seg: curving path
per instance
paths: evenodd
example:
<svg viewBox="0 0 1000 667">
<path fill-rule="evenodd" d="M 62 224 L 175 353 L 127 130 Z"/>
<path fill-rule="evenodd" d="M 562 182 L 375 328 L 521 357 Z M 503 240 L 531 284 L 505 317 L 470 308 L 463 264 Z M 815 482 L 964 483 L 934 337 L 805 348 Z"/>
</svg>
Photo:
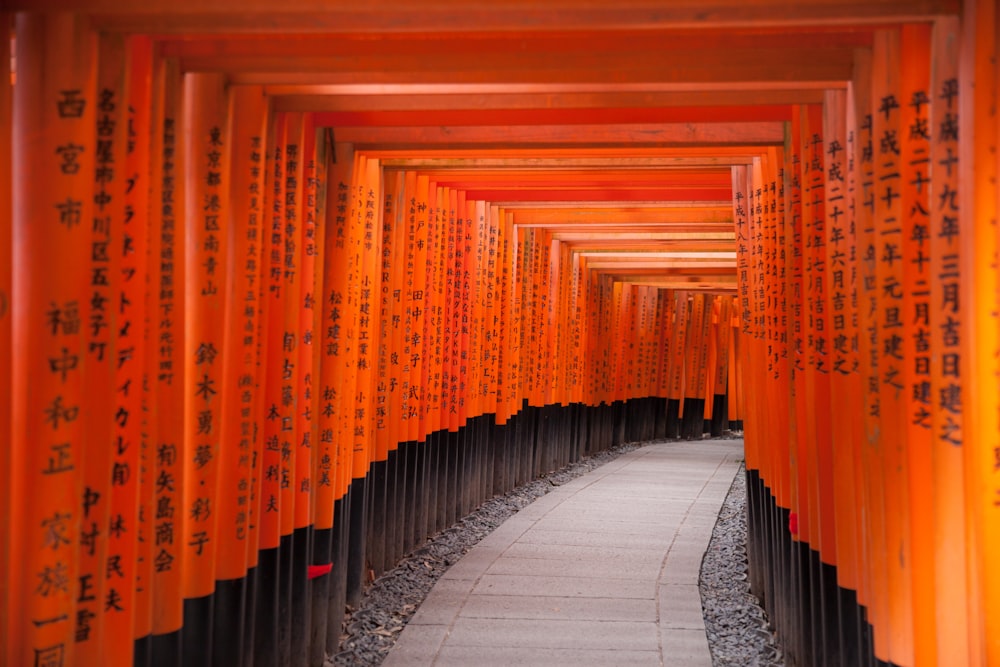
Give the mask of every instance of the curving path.
<svg viewBox="0 0 1000 667">
<path fill-rule="evenodd" d="M 552 491 L 506 521 L 444 574 L 405 629 L 384 663 L 388 667 L 419 665 L 626 665 L 711 666 L 698 586 L 700 564 L 721 505 L 742 459 L 742 439 L 655 443 L 633 451 Z"/>
</svg>

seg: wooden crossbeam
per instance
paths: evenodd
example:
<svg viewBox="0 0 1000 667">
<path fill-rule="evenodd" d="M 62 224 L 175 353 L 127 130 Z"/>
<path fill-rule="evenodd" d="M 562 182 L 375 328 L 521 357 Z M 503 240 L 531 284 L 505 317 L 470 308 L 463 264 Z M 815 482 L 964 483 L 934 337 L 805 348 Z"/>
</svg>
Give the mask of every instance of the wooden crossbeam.
<svg viewBox="0 0 1000 667">
<path fill-rule="evenodd" d="M 533 171 L 507 170 L 501 171 L 485 169 L 456 171 L 420 170 L 434 183 L 462 189 L 476 187 L 502 188 L 507 187 L 551 187 L 555 188 L 580 187 L 609 187 L 631 185 L 637 188 L 653 186 L 664 187 L 676 184 L 697 187 L 710 187 L 731 186 L 730 170 L 726 168 L 700 168 L 647 170 L 618 169 L 610 170 L 597 168 L 593 169 L 567 169 L 556 171 Z"/>
<path fill-rule="evenodd" d="M 537 171 L 553 172 L 571 170 L 617 169 L 642 170 L 660 170 L 666 168 L 696 168 L 719 167 L 727 168 L 735 164 L 752 164 L 752 156 L 694 156 L 678 155 L 659 157 L 570 157 L 558 158 L 536 157 L 485 157 L 481 158 L 463 157 L 424 157 L 392 158 L 381 161 L 386 170 L 416 168 L 435 172 L 448 171 L 472 171 L 480 169 L 501 170 L 516 170 L 520 172 Z"/>
<path fill-rule="evenodd" d="M 472 26 L 487 25 L 496 30 L 564 30 L 741 27 L 865 24 L 926 20 L 937 15 L 958 13 L 961 4 L 956 0 L 817 0 L 745 2 L 741 0 L 677 0 L 664 9 L 662 3 L 645 0 L 623 0 L 612 5 L 594 0 L 542 0 L 534 3 L 521 0 L 481 0 L 457 5 L 441 1 L 392 0 L 369 4 L 338 0 L 303 0 L 293 3 L 276 0 L 150 0 L 125 7 L 117 0 L 11 0 L 7 6 L 13 11 L 74 11 L 92 15 L 96 26 L 106 29 L 149 32 L 258 32 L 264 29 L 273 32 L 348 32 L 361 33 L 448 32 L 465 30 Z"/>
<path fill-rule="evenodd" d="M 728 195 L 730 191 L 724 188 L 694 188 L 650 188 L 639 190 L 628 190 L 611 188 L 595 189 L 582 188 L 567 190 L 552 190 L 506 189 L 502 190 L 472 189 L 466 191 L 471 198 L 495 203 L 516 196 L 524 203 L 535 202 L 586 201 L 585 196 L 591 201 L 613 198 L 622 202 L 654 199 L 661 201 L 682 200 L 686 201 L 695 198 L 707 200 Z"/>
<path fill-rule="evenodd" d="M 744 164 L 747 158 L 759 157 L 762 153 L 762 148 L 753 146 L 711 146 L 689 145 L 668 147 L 619 145 L 615 146 L 568 146 L 560 147 L 542 146 L 524 147 L 502 146 L 478 147 L 426 147 L 416 146 L 404 148 L 365 148 L 364 154 L 381 162 L 405 159 L 423 160 L 428 159 L 465 160 L 499 159 L 535 161 L 589 159 L 594 160 L 694 158 L 733 159 L 732 164 Z M 334 129 L 337 140 L 344 141 Z"/>
<path fill-rule="evenodd" d="M 725 107 L 765 109 L 769 107 L 797 104 L 817 104 L 822 102 L 823 91 L 810 88 L 783 88 L 748 90 L 636 91 L 579 91 L 497 92 L 488 96 L 458 92 L 448 95 L 417 93 L 405 94 L 379 93 L 375 91 L 350 95 L 334 94 L 320 85 L 273 84 L 265 86 L 265 92 L 273 97 L 276 110 L 345 113 L 374 113 L 420 110 L 424 111 L 483 110 L 549 110 L 622 108 L 629 109 L 656 109 L 663 112 L 676 107 L 707 110 L 717 117 L 725 114 Z"/>
<path fill-rule="evenodd" d="M 598 258 L 602 260 L 619 261 L 627 262 L 636 259 L 647 261 L 663 259 L 677 259 L 697 261 L 727 261 L 732 259 L 735 263 L 736 255 L 735 250 L 712 251 L 698 250 L 682 250 L 678 249 L 639 251 L 627 251 L 615 248 L 606 250 L 595 250 L 577 251 L 581 257 Z"/>
<path fill-rule="evenodd" d="M 676 290 L 696 290 L 700 292 L 711 293 L 730 294 L 736 292 L 736 286 L 735 282 L 717 281 L 661 280 L 647 280 L 621 279 L 616 281 L 627 285 L 642 285 L 655 287 L 659 289 Z"/>
<path fill-rule="evenodd" d="M 674 282 L 682 282 L 682 278 L 675 277 L 665 278 L 663 274 L 657 273 L 653 273 L 645 274 L 637 272 L 629 273 L 607 273 L 620 280 L 638 284 L 643 283 L 648 284 L 660 282 L 667 280 Z M 700 280 L 728 286 L 736 284 L 736 275 L 708 275 L 694 275 L 690 276 L 689 280 Z"/>
<path fill-rule="evenodd" d="M 469 126 L 558 124 L 562 125 L 638 123 L 770 122 L 791 120 L 791 105 L 703 107 L 592 108 L 564 109 L 541 108 L 531 109 L 469 109 L 456 104 L 447 109 L 396 111 L 357 111 L 316 113 L 316 123 L 331 127 L 373 126 L 378 127 L 407 126 Z"/>
<path fill-rule="evenodd" d="M 624 225 L 617 230 L 608 230 L 598 231 L 594 237 L 599 243 L 614 244 L 622 233 L 635 233 L 637 237 L 655 242 L 655 239 L 664 237 L 669 238 L 685 237 L 703 242 L 708 239 L 720 239 L 727 244 L 736 240 L 731 228 L 731 223 L 723 224 L 707 224 L 673 225 L 650 228 L 641 226 L 637 228 Z M 564 240 L 555 237 L 565 229 L 558 225 L 539 225 L 526 227 L 549 231 L 553 236 L 554 240 Z M 670 232 L 662 232 L 667 228 Z M 608 239 L 606 242 L 600 239 Z"/>
<path fill-rule="evenodd" d="M 581 250 L 602 248 L 611 246 L 618 249 L 635 248 L 640 250 L 653 249 L 666 249 L 712 251 L 733 251 L 735 247 L 735 237 L 724 240 L 706 239 L 699 235 L 695 238 L 687 239 L 649 238 L 651 235 L 629 233 L 607 234 L 584 234 L 553 231 L 552 239 L 566 242 L 574 249 Z"/>
<path fill-rule="evenodd" d="M 779 145 L 784 142 L 784 124 L 779 122 L 745 123 L 694 124 L 684 123 L 592 125 L 563 126 L 559 125 L 461 127 L 354 127 L 336 128 L 337 139 L 360 147 L 421 146 L 434 145 L 448 147 L 467 145 L 502 145 L 509 148 L 526 146 L 595 145 L 682 146 L 686 145 L 709 146 L 756 146 Z"/>
<path fill-rule="evenodd" d="M 735 271 L 736 264 L 735 260 L 729 261 L 671 260 L 651 260 L 647 261 L 629 258 L 618 260 L 612 257 L 597 259 L 591 259 L 587 265 L 592 269 L 609 269 L 618 270 L 627 269 L 648 271 L 652 269 L 678 269 L 700 271 L 708 269 L 719 269 Z"/>
<path fill-rule="evenodd" d="M 797 93 L 810 90 L 846 89 L 846 82 L 838 74 L 828 79 L 812 78 L 802 81 L 793 79 L 757 78 L 736 79 L 725 77 L 709 81 L 685 80 L 673 81 L 659 76 L 646 80 L 615 81 L 613 71 L 603 80 L 590 81 L 586 79 L 569 81 L 536 80 L 528 81 L 453 81 L 442 75 L 431 81 L 400 81 L 342 80 L 349 77 L 335 73 L 311 71 L 269 72 L 238 72 L 229 76 L 232 85 L 258 85 L 273 89 L 305 90 L 316 94 L 337 95 L 447 95 L 546 94 L 578 93 L 605 94 L 638 93 L 667 93 L 679 95 L 702 92 L 738 92 L 752 96 L 759 92 L 787 91 Z"/>
<path fill-rule="evenodd" d="M 586 31 L 559 30 L 517 31 L 497 30 L 488 25 L 480 25 L 461 32 L 411 33 L 380 34 L 375 50 L 371 35 L 337 31 L 327 34 L 309 34 L 275 33 L 262 26 L 258 34 L 186 35 L 182 38 L 162 36 L 160 40 L 163 56 L 211 65 L 227 58 L 240 58 L 247 62 L 318 57 L 370 56 L 375 52 L 384 57 L 407 57 L 411 66 L 425 56 L 452 56 L 467 52 L 475 57 L 508 56 L 502 67 L 510 67 L 524 60 L 527 53 L 544 59 L 555 55 L 605 58 L 609 54 L 643 54 L 656 58 L 669 54 L 687 58 L 682 54 L 714 51 L 713 61 L 721 60 L 727 49 L 753 49 L 759 58 L 774 48 L 811 49 L 819 55 L 827 50 L 872 47 L 872 30 L 853 26 L 849 28 L 818 26 L 793 29 L 730 29 L 704 28 L 698 31 L 644 28 L 623 30 L 607 27 Z"/>
<path fill-rule="evenodd" d="M 512 210 L 515 223 L 524 226 L 555 226 L 568 228 L 574 226 L 593 232 L 596 225 L 605 225 L 610 230 L 619 232 L 626 231 L 637 225 L 646 225 L 684 223 L 729 223 L 731 234 L 732 211 L 721 207 L 707 207 L 679 206 L 671 209 L 660 204 L 653 207 L 640 207 L 600 208 L 526 207 Z"/>
<path fill-rule="evenodd" d="M 493 51 L 483 49 L 475 40 L 446 52 L 422 52 L 422 43 L 400 53 L 387 52 L 366 42 L 363 49 L 353 53 L 323 53 L 318 44 L 314 50 L 302 50 L 300 41 L 264 40 L 245 45 L 221 41 L 210 53 L 191 55 L 181 52 L 177 56 L 183 71 L 228 73 L 234 82 L 260 84 L 302 81 L 329 84 L 552 84 L 643 84 L 666 82 L 673 84 L 763 82 L 829 83 L 848 80 L 852 74 L 855 48 L 779 47 L 771 45 L 736 48 L 717 45 L 670 49 L 668 37 L 658 49 L 614 51 L 586 50 L 571 53 L 506 47 Z M 176 46 L 191 45 L 189 41 L 165 42 L 164 53 L 171 57 Z M 246 47 L 231 54 L 233 44 Z M 337 45 L 335 38 L 320 43 Z M 294 48 L 276 48 L 287 44 Z"/>
</svg>

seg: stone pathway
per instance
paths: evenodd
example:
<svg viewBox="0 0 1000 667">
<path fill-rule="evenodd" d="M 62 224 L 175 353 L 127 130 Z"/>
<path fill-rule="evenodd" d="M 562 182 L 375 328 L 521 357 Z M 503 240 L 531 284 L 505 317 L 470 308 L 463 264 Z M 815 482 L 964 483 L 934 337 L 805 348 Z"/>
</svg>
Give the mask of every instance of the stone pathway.
<svg viewBox="0 0 1000 667">
<path fill-rule="evenodd" d="M 742 457 L 742 440 L 705 440 L 652 444 L 633 451 L 552 491 L 516 514 L 480 542 L 443 575 L 405 629 L 383 665 L 669 665 L 678 667 L 711 665 L 698 588 L 699 567 L 718 514 Z"/>
</svg>

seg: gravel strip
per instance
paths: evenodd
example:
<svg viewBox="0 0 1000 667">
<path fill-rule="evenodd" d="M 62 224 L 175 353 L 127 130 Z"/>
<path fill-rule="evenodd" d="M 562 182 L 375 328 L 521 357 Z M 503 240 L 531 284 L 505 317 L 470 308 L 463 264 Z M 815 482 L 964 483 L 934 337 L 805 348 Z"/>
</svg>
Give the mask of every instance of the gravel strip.
<svg viewBox="0 0 1000 667">
<path fill-rule="evenodd" d="M 340 650 L 327 665 L 379 665 L 383 661 L 404 627 L 441 575 L 476 544 L 511 516 L 553 489 L 647 443 L 625 443 L 581 460 L 485 502 L 454 525 L 431 538 L 428 542 L 404 557 L 396 567 L 379 577 L 367 590 L 357 609 L 349 609 L 345 621 L 346 634 L 341 638 Z"/>
<path fill-rule="evenodd" d="M 746 487 L 745 471 L 742 465 L 739 472 L 735 477 L 715 525 L 710 543 L 702 562 L 699 582 L 707 634 L 714 667 L 785 667 L 784 657 L 771 625 L 757 597 L 750 592 L 746 543 L 747 539 Z"/>
<path fill-rule="evenodd" d="M 625 443 L 570 465 L 485 502 L 474 511 L 409 554 L 393 569 L 385 573 L 368 588 L 358 608 L 348 610 L 339 651 L 326 665 L 380 665 L 402 630 L 441 575 L 477 543 L 511 516 L 553 489 L 647 443 Z M 703 559 L 699 583 L 709 643 L 715 667 L 784 667 L 783 656 L 758 600 L 749 591 L 746 552 L 746 499 L 745 478 L 742 468 L 736 476 L 717 520 L 708 549 Z"/>
</svg>

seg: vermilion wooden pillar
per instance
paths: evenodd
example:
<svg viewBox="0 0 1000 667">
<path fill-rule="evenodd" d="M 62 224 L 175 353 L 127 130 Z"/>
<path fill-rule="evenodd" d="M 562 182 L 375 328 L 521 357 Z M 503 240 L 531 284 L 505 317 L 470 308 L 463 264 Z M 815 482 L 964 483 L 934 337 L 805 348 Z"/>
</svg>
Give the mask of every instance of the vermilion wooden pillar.
<svg viewBox="0 0 1000 667">
<path fill-rule="evenodd" d="M 231 532 L 220 539 L 220 527 L 215 520 L 220 510 L 218 494 L 222 394 L 233 385 L 224 375 L 224 356 L 236 352 L 225 348 L 223 338 L 226 305 L 230 298 L 226 281 L 228 258 L 222 246 L 229 230 L 229 161 L 226 96 L 223 78 L 217 74 L 184 74 L 185 218 L 188 239 L 184 277 L 187 323 L 184 339 L 184 361 L 187 373 L 184 418 L 185 438 L 179 450 L 185 470 L 182 510 L 188 518 L 183 535 L 185 614 L 183 630 L 185 664 L 210 664 L 203 646 L 210 645 L 214 633 L 212 625 L 217 552 L 223 539 L 235 539 Z"/>
<path fill-rule="evenodd" d="M 8 576 L 11 617 L 5 651 L 10 664 L 35 664 L 49 660 L 72 661 L 75 654 L 77 600 L 81 597 L 78 560 L 82 507 L 83 422 L 80 409 L 86 396 L 82 373 L 85 366 L 87 260 L 93 207 L 96 89 L 96 44 L 84 18 L 65 14 L 22 14 L 16 18 L 18 83 L 12 114 L 13 216 L 13 286 L 10 297 L 13 349 L 18 350 L 11 368 L 11 412 L 14 424 L 11 445 L 11 549 Z"/>
<path fill-rule="evenodd" d="M 328 210 L 332 205 L 328 176 L 331 165 L 333 148 L 332 135 L 326 128 L 316 129 L 314 167 L 315 211 L 314 216 L 316 254 L 324 260 L 318 263 L 314 289 L 313 370 L 312 392 L 314 401 L 312 418 L 315 425 L 315 439 L 313 443 L 313 550 L 311 563 L 317 567 L 316 574 L 312 574 L 311 651 L 310 660 L 315 663 L 325 657 L 329 626 L 330 607 L 329 600 L 334 581 L 332 570 L 336 564 L 333 549 L 333 525 L 336 514 L 335 491 L 335 456 L 331 435 L 322 419 L 322 413 L 327 404 L 323 381 L 324 347 L 323 334 L 326 323 L 324 319 L 325 273 L 328 227 L 326 223 Z"/>
<path fill-rule="evenodd" d="M 331 530 L 331 556 L 333 563 L 329 613 L 326 636 L 326 650 L 331 651 L 336 648 L 344 611 L 346 576 L 346 543 L 348 523 L 347 491 L 350 478 L 350 463 L 348 442 L 343 430 L 345 403 L 343 397 L 343 359 L 346 353 L 343 349 L 346 340 L 344 292 L 348 273 L 344 270 L 347 260 L 349 227 L 347 221 L 349 202 L 349 178 L 353 152 L 350 146 L 339 145 L 327 147 L 333 150 L 333 164 L 327 173 L 327 188 L 326 227 L 321 308 L 323 325 L 319 336 L 320 372 L 318 388 L 320 401 L 318 417 L 321 449 L 332 463 L 332 515 L 328 520 L 324 517 L 317 527 Z"/>
<path fill-rule="evenodd" d="M 401 174 L 387 171 L 382 175 L 383 203 L 381 210 L 381 251 L 377 259 L 378 271 L 378 292 L 375 298 L 378 304 L 379 323 L 377 376 L 374 397 L 374 437 L 377 461 L 384 461 L 385 477 L 380 493 L 384 499 L 382 509 L 384 526 L 379 537 L 383 550 L 378 567 L 380 572 L 396 561 L 401 552 L 402 520 L 402 493 L 404 457 L 399 452 L 399 425 L 393 399 L 398 389 L 398 346 L 400 330 L 402 300 L 400 294 L 394 292 L 398 287 L 403 268 L 399 250 L 403 241 L 401 210 L 404 204 L 400 199 Z"/>
<path fill-rule="evenodd" d="M 0 202 L 6 202 L 0 209 L 0 258 L 12 258 L 12 149 L 11 145 L 12 107 L 12 76 L 0 74 Z M 12 282 L 12 261 L 5 261 L 0 271 L 0 436 L 11 439 L 11 409 L 12 353 L 11 344 L 12 322 L 11 312 Z M 0 552 L 0 572 L 6 573 L 0 577 L 0 645 L 8 647 L 10 579 L 10 562 L 9 551 L 5 549 Z M 6 544 L 11 544 L 11 489 L 9 484 L 0 494 L 0 539 Z M 0 454 L 0 479 L 10 479 L 12 471 L 11 464 L 12 447 L 6 447 Z M 6 35 L 13 27 L 12 16 L 6 12 L 0 12 L 0 30 Z M 11 42 L 3 39 L 0 45 L 0 62 L 9 62 L 11 55 Z M 0 657 L 9 659 L 5 651 L 1 651 Z"/>
<path fill-rule="evenodd" d="M 264 182 L 267 118 L 267 101 L 261 89 L 256 87 L 238 87 L 229 95 L 227 113 L 228 134 L 223 148 L 230 156 L 231 173 L 227 187 L 230 199 L 230 223 L 223 237 L 226 258 L 225 285 L 230 298 L 224 310 L 221 343 L 226 353 L 222 358 L 222 389 L 219 412 L 219 463 L 222 470 L 217 487 L 217 514 L 219 545 L 215 567 L 216 599 L 213 625 L 218 630 L 214 647 L 217 655 L 233 655 L 243 661 L 244 640 L 251 628 L 246 626 L 246 609 L 254 604 L 247 588 L 248 563 L 256 561 L 256 533 L 252 531 L 253 484 L 258 434 L 263 425 L 254 405 L 259 385 L 263 380 L 258 372 L 258 355 L 261 303 L 262 267 L 265 263 Z"/>
<path fill-rule="evenodd" d="M 357 364 L 357 381 L 353 406 L 353 440 L 355 464 L 352 468 L 355 479 L 367 478 L 368 497 L 373 498 L 377 486 L 372 481 L 372 467 L 376 457 L 374 426 L 380 327 L 378 292 L 380 276 L 381 225 L 382 213 L 381 200 L 382 188 L 380 163 L 376 160 L 361 159 L 357 164 L 354 177 L 357 190 L 357 212 L 355 224 L 358 232 L 356 285 L 354 299 L 359 313 L 356 332 Z M 369 580 L 369 568 L 365 563 L 363 583 Z M 367 513 L 373 512 L 376 506 L 370 502 Z"/>
<path fill-rule="evenodd" d="M 118 250 L 121 254 L 121 292 L 119 296 L 119 313 L 122 317 L 117 333 L 120 343 L 119 364 L 120 375 L 115 381 L 122 411 L 116 410 L 116 416 L 128 415 L 127 420 L 116 420 L 129 447 L 134 449 L 137 474 L 136 502 L 138 515 L 135 557 L 135 574 L 134 665 L 152 664 L 151 640 L 154 613 L 152 580 L 154 571 L 155 463 L 156 447 L 150 437 L 144 420 L 151 397 L 150 384 L 146 381 L 151 350 L 146 323 L 149 319 L 149 241 L 153 230 L 150 212 L 151 176 L 151 142 L 153 47 L 150 39 L 144 36 L 132 36 L 125 42 L 128 55 L 125 86 L 127 109 L 123 231 Z"/>
<path fill-rule="evenodd" d="M 847 91 L 829 91 L 824 99 L 824 151 L 827 163 L 825 258 L 827 263 L 826 284 L 826 302 L 829 330 L 829 357 L 832 458 L 831 468 L 835 513 L 829 520 L 833 521 L 837 583 L 840 588 L 836 602 L 840 610 L 839 657 L 843 666 L 859 659 L 857 618 L 855 613 L 859 563 L 858 544 L 859 510 L 857 500 L 858 481 L 854 472 L 859 453 L 857 421 L 860 417 L 857 397 L 861 394 L 857 354 L 857 289 L 855 209 L 851 200 L 855 183 L 853 144 L 856 130 Z"/>
<path fill-rule="evenodd" d="M 905 361 L 901 362 L 905 388 L 902 393 L 901 437 L 906 443 L 906 460 L 908 471 L 909 544 L 912 597 L 912 665 L 934 664 L 936 649 L 936 629 L 934 589 L 934 522 L 933 495 L 920 491 L 933 487 L 932 434 L 930 412 L 936 404 L 930 390 L 930 367 L 931 291 L 930 258 L 935 246 L 929 234 L 929 216 L 932 186 L 930 178 L 936 171 L 931 161 L 930 146 L 931 129 L 929 119 L 932 101 L 930 74 L 932 65 L 931 38 L 932 26 L 904 26 L 901 32 L 900 126 L 903 130 L 900 159 L 905 168 L 900 200 L 901 230 L 901 281 L 904 286 L 902 314 L 907 328 L 898 353 Z"/>
<path fill-rule="evenodd" d="M 368 509 L 368 491 L 367 487 L 368 453 L 364 434 L 357 431 L 363 427 L 362 416 L 357 413 L 359 406 L 359 395 L 364 393 L 359 365 L 360 345 L 360 312 L 357 306 L 364 272 L 362 241 L 365 232 L 363 224 L 365 204 L 364 177 L 364 165 L 366 158 L 356 153 L 351 164 L 344 166 L 349 170 L 339 182 L 346 182 L 348 201 L 347 216 L 346 277 L 343 295 L 343 326 L 346 333 L 343 360 L 344 377 L 341 383 L 341 397 L 343 408 L 342 436 L 348 447 L 348 476 L 350 499 L 350 521 L 347 560 L 347 603 L 356 605 L 362 593 L 366 571 L 365 564 L 366 528 Z"/>
<path fill-rule="evenodd" d="M 99 43 L 95 133 L 98 143 L 95 153 L 93 221 L 88 241 L 86 318 L 90 326 L 86 328 L 87 363 L 82 371 L 88 391 L 83 407 L 85 456 L 83 460 L 85 509 L 83 532 L 86 537 L 80 560 L 80 580 L 95 584 L 95 599 L 81 605 L 83 617 L 94 622 L 82 624 L 81 632 L 86 636 L 88 626 L 94 626 L 94 642 L 81 642 L 80 657 L 83 661 L 105 659 L 121 665 L 127 647 L 107 643 L 110 633 L 131 636 L 134 548 L 138 529 L 133 508 L 137 481 L 133 473 L 136 449 L 130 451 L 120 443 L 110 448 L 107 443 L 115 441 L 120 422 L 112 419 L 111 397 L 114 393 L 118 351 L 117 330 L 119 316 L 116 300 L 121 287 L 121 255 L 118 244 L 124 230 L 124 170 L 117 167 L 124 162 L 126 133 L 124 120 L 125 44 L 121 35 L 101 35 Z M 101 604 L 100 600 L 113 601 L 112 605 Z"/>
<path fill-rule="evenodd" d="M 996 64 L 1000 43 L 997 26 L 1000 15 L 995 2 L 965 2 L 961 28 L 960 74 L 961 82 L 958 102 L 959 204 L 962 232 L 959 240 L 961 249 L 960 302 L 964 313 L 962 339 L 962 394 L 965 472 L 964 487 L 968 520 L 966 537 L 968 573 L 969 665 L 993 665 L 1000 661 L 1000 581 L 995 564 L 1000 553 L 1000 538 L 996 529 L 1000 515 L 1000 452 L 997 448 L 997 407 L 1000 403 L 997 354 L 1000 345 L 996 306 L 1000 301 L 996 254 L 1000 246 L 995 223 L 1000 205 L 996 179 L 998 175 L 996 106 L 1000 89 Z M 947 64 L 953 56 L 945 39 L 956 33 L 953 18 L 935 25 L 935 49 L 950 50 L 942 56 Z M 955 119 L 931 109 L 931 124 L 941 132 L 941 124 Z"/>
<path fill-rule="evenodd" d="M 856 430 L 855 438 L 861 445 L 855 461 L 857 506 L 868 509 L 870 500 L 869 455 L 867 433 L 868 389 L 871 378 L 869 372 L 871 348 L 870 336 L 866 326 L 872 306 L 868 293 L 869 289 L 866 279 L 873 280 L 867 258 L 867 242 L 871 232 L 871 211 L 868 203 L 873 191 L 873 185 L 871 101 L 871 52 L 867 51 L 857 55 L 855 72 L 849 89 L 852 104 L 848 112 L 854 137 L 848 137 L 853 165 L 849 161 L 849 172 L 853 174 L 854 185 L 851 198 L 853 204 L 855 231 L 855 289 L 857 308 L 857 350 L 859 385 L 858 394 L 850 403 L 858 408 L 858 416 L 853 426 Z M 871 567 L 873 546 L 871 536 L 872 510 L 860 513 L 861 520 L 858 531 L 859 566 L 858 575 L 858 603 L 864 607 L 864 617 L 859 620 L 861 651 L 866 660 L 871 651 L 871 611 L 875 597 L 876 578 Z"/>
<path fill-rule="evenodd" d="M 830 393 L 830 375 L 832 370 L 830 332 L 832 322 L 827 302 L 827 278 L 830 268 L 827 259 L 826 234 L 831 221 L 826 216 L 827 197 L 831 184 L 823 118 L 824 111 L 821 105 L 810 105 L 807 112 L 807 132 L 803 139 L 803 193 L 806 218 L 803 252 L 807 259 L 806 288 L 809 316 L 808 336 L 811 342 L 805 388 L 809 402 L 816 406 L 810 413 L 807 422 L 813 438 L 815 454 L 810 461 L 815 470 L 811 474 L 813 487 L 810 499 L 814 530 L 811 536 L 811 581 L 814 605 L 813 620 L 814 644 L 817 654 L 833 657 L 837 655 L 839 643 L 835 601 L 836 581 L 833 568 L 837 564 L 835 531 L 832 424 Z"/>
<path fill-rule="evenodd" d="M 860 341 L 859 346 L 863 385 L 864 405 L 862 463 L 865 473 L 864 502 L 867 520 L 865 528 L 864 554 L 869 588 L 864 602 L 867 607 L 867 622 L 871 625 L 875 656 L 887 660 L 889 631 L 888 620 L 889 592 L 885 556 L 885 491 L 882 479 L 883 455 L 879 440 L 880 391 L 881 381 L 879 362 L 881 358 L 878 333 L 879 300 L 878 295 L 878 237 L 876 231 L 876 202 L 879 195 L 876 174 L 894 173 L 878 169 L 875 154 L 880 139 L 875 132 L 874 112 L 883 96 L 884 82 L 880 85 L 876 72 L 878 68 L 873 55 L 870 80 L 859 83 L 859 90 L 863 87 L 866 98 L 857 100 L 865 105 L 859 108 L 859 139 L 861 186 L 857 193 L 858 274 L 861 282 L 858 297 Z"/>
<path fill-rule="evenodd" d="M 901 193 L 909 166 L 902 163 L 901 146 L 908 140 L 903 137 L 900 75 L 902 62 L 899 30 L 887 30 L 876 33 L 873 51 L 872 90 L 872 117 L 874 177 L 872 188 L 873 232 L 865 251 L 874 270 L 875 283 L 870 295 L 879 303 L 870 324 L 873 359 L 878 358 L 870 377 L 877 378 L 878 386 L 868 388 L 872 396 L 868 440 L 882 466 L 880 491 L 883 495 L 885 541 L 877 554 L 887 577 L 887 605 L 884 618 L 876 619 L 876 628 L 886 627 L 887 635 L 876 635 L 876 656 L 901 664 L 912 662 L 913 633 L 909 525 L 907 450 L 904 427 L 904 370 L 902 366 L 902 345 L 906 329 L 903 310 L 903 234 Z"/>
<path fill-rule="evenodd" d="M 285 428 L 293 428 L 292 417 L 283 401 L 282 386 L 286 351 L 283 346 L 285 330 L 285 300 L 287 293 L 284 280 L 284 181 L 287 132 L 283 114 L 275 114 L 269 117 L 266 137 L 264 199 L 262 251 L 263 277 L 261 308 L 262 325 L 260 331 L 262 346 L 260 377 L 261 386 L 259 415 L 262 420 L 259 488 L 256 501 L 257 511 L 257 541 L 259 553 L 253 636 L 255 663 L 266 665 L 278 664 L 281 647 L 278 628 L 285 622 L 279 616 L 278 608 L 280 593 L 282 514 L 292 510 L 283 500 L 281 485 L 281 440 Z"/>
<path fill-rule="evenodd" d="M 667 438 L 676 438 L 681 436 L 681 412 L 684 402 L 684 348 L 690 311 L 687 292 L 682 290 L 673 292 L 674 306 L 674 316 L 673 327 L 670 334 L 670 364 L 668 374 L 667 423 Z"/>
<path fill-rule="evenodd" d="M 732 167 L 733 215 L 736 239 L 737 259 L 737 274 L 738 286 L 736 308 L 741 335 L 750 332 L 751 311 L 750 306 L 751 277 L 750 234 L 746 185 L 747 181 L 746 167 Z M 759 470 L 761 465 L 756 445 L 756 440 L 751 433 L 745 433 L 744 449 L 747 469 Z M 745 352 L 747 346 L 742 343 L 740 352 Z M 674 343 L 672 338 L 670 345 L 672 350 Z M 745 359 L 739 358 L 740 366 Z"/>
<path fill-rule="evenodd" d="M 304 162 L 307 158 L 303 132 L 305 119 L 302 113 L 289 113 L 284 116 L 285 142 L 281 157 L 283 198 L 272 209 L 280 221 L 282 238 L 280 249 L 282 304 L 281 365 L 279 377 L 281 392 L 280 477 L 281 527 L 279 588 L 279 637 L 282 661 L 298 662 L 304 660 L 303 634 L 306 621 L 303 617 L 307 587 L 306 576 L 308 550 L 304 526 L 302 531 L 297 530 L 303 511 L 308 521 L 309 506 L 301 507 L 300 472 L 308 472 L 311 452 L 302 446 L 302 417 L 307 408 L 303 392 L 304 381 L 311 367 L 302 363 L 300 349 L 303 339 L 303 296 L 307 279 L 302 251 L 304 244 L 303 202 L 305 196 Z M 299 468 L 302 457 L 306 464 L 304 470 Z"/>
<path fill-rule="evenodd" d="M 959 129 L 966 120 L 960 75 L 972 76 L 960 68 L 958 21 L 943 20 L 935 24 L 931 78 L 932 103 L 928 120 L 934 131 L 931 136 L 932 184 L 930 195 L 930 235 L 934 242 L 930 264 L 931 290 L 931 372 L 932 418 L 934 483 L 935 579 L 935 605 L 937 609 L 937 658 L 939 664 L 953 661 L 967 665 L 972 660 L 969 629 L 968 518 L 964 501 L 965 478 L 963 446 L 966 441 L 964 402 L 957 404 L 951 399 L 962 395 L 963 375 L 963 346 L 969 343 L 971 319 L 961 303 L 961 281 L 971 280 L 966 232 L 960 223 L 969 213 L 961 210 L 960 188 L 971 183 L 966 154 L 961 150 Z"/>
<path fill-rule="evenodd" d="M 184 153 L 181 79 L 176 61 L 157 60 L 154 69 L 152 97 L 150 188 L 151 216 L 149 241 L 149 287 L 146 309 L 154 317 L 147 333 L 152 348 L 146 364 L 151 392 L 147 417 L 147 429 L 156 447 L 153 469 L 155 480 L 153 499 L 156 509 L 152 517 L 155 534 L 152 577 L 153 631 L 152 649 L 154 664 L 174 667 L 181 663 L 181 628 L 183 623 L 182 544 L 187 515 L 183 510 L 184 466 L 183 452 L 184 424 L 183 416 L 186 372 L 184 364 L 185 294 L 183 279 L 185 263 Z"/>
</svg>

